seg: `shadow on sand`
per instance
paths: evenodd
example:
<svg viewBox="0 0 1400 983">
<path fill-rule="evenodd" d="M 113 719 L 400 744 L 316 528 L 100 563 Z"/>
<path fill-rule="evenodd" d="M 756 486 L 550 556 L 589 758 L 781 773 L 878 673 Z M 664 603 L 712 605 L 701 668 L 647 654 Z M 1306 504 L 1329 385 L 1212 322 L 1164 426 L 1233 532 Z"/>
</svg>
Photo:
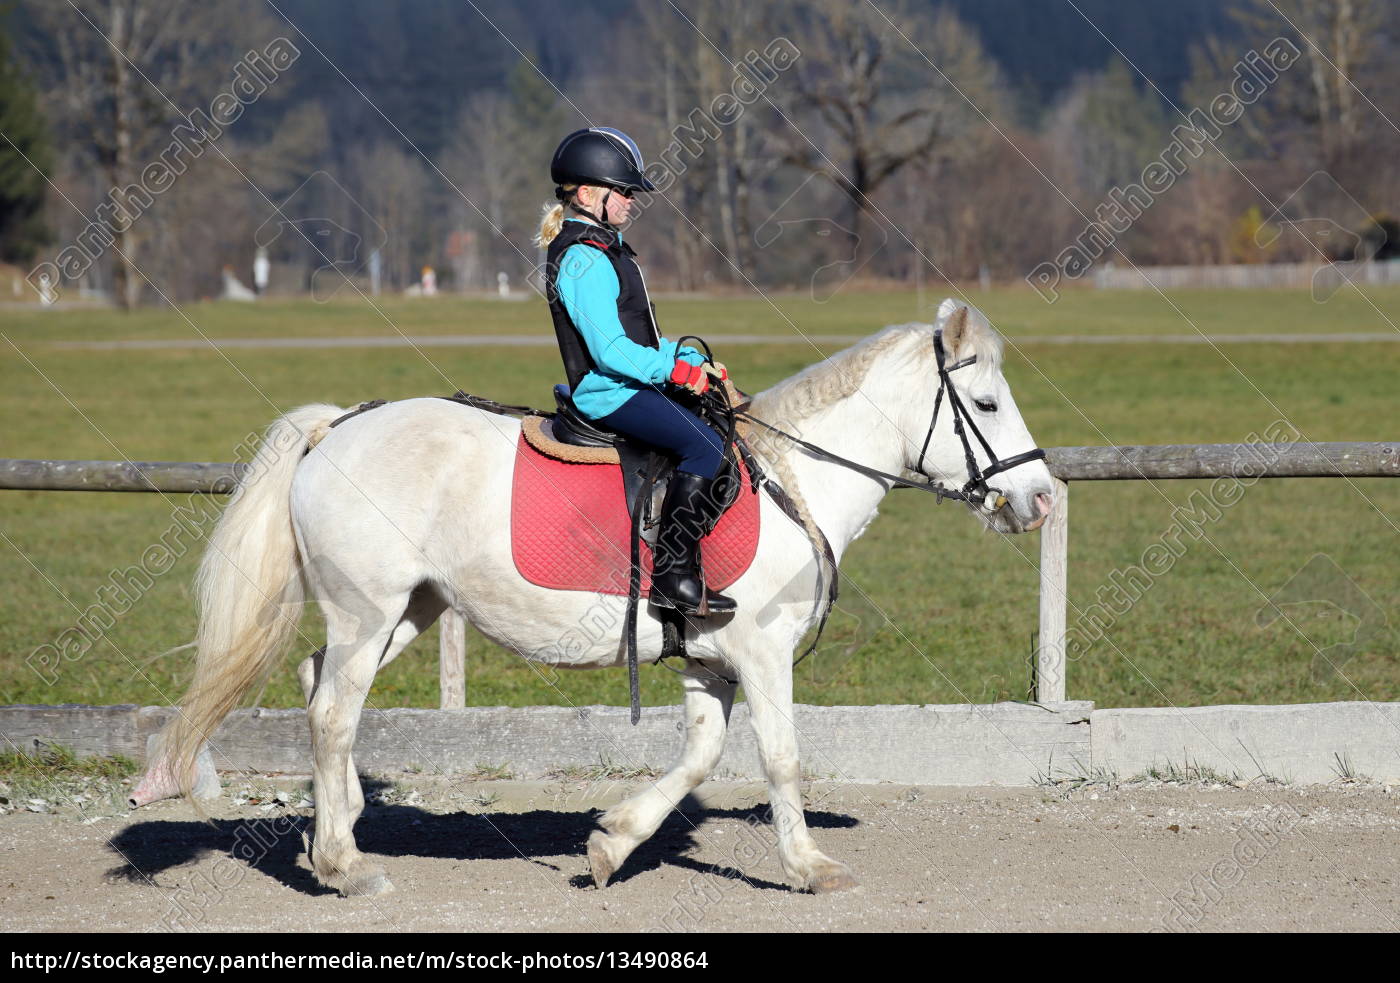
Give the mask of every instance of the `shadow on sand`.
<svg viewBox="0 0 1400 983">
<path fill-rule="evenodd" d="M 524 860 L 556 872 L 562 868 L 544 858 L 582 857 L 600 811 L 457 812 L 442 815 L 407 805 L 369 806 L 355 826 L 356 841 L 364 853 L 386 857 L 416 857 L 458 860 Z M 159 875 L 219 855 L 233 859 L 309 897 L 335 893 L 317 884 L 305 856 L 304 839 L 312 833 L 312 820 L 298 814 L 254 819 L 221 819 L 206 823 L 193 820 L 155 820 L 132 823 L 112 838 L 107 845 L 121 862 L 107 873 L 112 877 L 165 888 Z M 770 868 L 775 848 L 766 806 L 734 809 L 707 809 L 689 795 L 649 840 L 639 846 L 610 882 L 615 885 L 664 866 L 711 875 L 744 878 L 756 888 L 789 892 L 789 885 L 763 879 L 729 865 L 700 862 L 687 855 L 705 838 L 702 825 L 719 820 L 736 820 L 753 825 L 768 847 L 760 864 Z M 860 821 L 845 814 L 808 810 L 805 818 L 813 829 L 852 828 Z M 583 874 L 569 879 L 575 889 L 592 888 L 592 878 Z M 365 778 L 366 797 L 388 784 Z"/>
</svg>

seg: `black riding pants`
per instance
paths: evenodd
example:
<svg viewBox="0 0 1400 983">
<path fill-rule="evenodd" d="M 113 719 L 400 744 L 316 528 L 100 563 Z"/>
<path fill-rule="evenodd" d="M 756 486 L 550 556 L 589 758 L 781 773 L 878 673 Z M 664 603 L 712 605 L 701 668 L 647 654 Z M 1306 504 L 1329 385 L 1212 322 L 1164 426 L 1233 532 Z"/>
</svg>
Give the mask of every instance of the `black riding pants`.
<svg viewBox="0 0 1400 983">
<path fill-rule="evenodd" d="M 696 413 L 680 405 L 654 389 L 641 389 L 614 411 L 598 421 L 614 430 L 627 434 L 679 456 L 677 470 L 709 478 L 717 475 L 723 460 L 723 439 Z"/>
</svg>

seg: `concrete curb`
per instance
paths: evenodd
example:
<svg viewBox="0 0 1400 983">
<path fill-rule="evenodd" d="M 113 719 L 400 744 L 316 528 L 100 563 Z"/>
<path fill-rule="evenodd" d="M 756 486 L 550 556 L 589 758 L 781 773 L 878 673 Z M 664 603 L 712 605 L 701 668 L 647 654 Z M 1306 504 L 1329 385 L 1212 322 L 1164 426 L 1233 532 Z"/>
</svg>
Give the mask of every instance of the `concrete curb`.
<svg viewBox="0 0 1400 983">
<path fill-rule="evenodd" d="M 1400 703 L 1346 702 L 1276 706 L 1231 705 L 1185 708 L 1103 709 L 1091 713 L 1093 766 L 1124 778 L 1145 774 L 1150 769 L 1208 769 L 1227 778 L 1252 779 L 1263 776 L 1294 784 L 1326 783 L 1346 776 L 1391 784 L 1400 783 Z"/>
<path fill-rule="evenodd" d="M 795 717 L 804 774 L 861 783 L 890 782 L 937 785 L 1032 785 L 1051 771 L 1089 761 L 1089 702 L 1072 702 L 1046 706 L 1006 703 L 991 705 L 838 707 L 796 706 Z M 363 713 L 355 749 L 356 767 L 373 772 L 416 770 L 464 773 L 483 765 L 507 768 L 517 778 L 539 778 L 561 768 L 667 769 L 681 751 L 682 724 L 678 707 L 646 708 L 637 727 L 630 726 L 626 707 L 383 709 Z M 167 707 L 0 706 L 0 736 L 6 747 L 33 748 L 38 741 L 62 744 L 86 755 L 120 754 L 143 761 L 148 737 L 160 729 L 175 712 Z M 214 762 L 220 770 L 305 773 L 310 770 L 309 740 L 304 709 L 253 709 L 234 712 L 214 736 Z M 746 704 L 735 706 L 717 776 L 742 779 L 763 778 Z"/>
<path fill-rule="evenodd" d="M 1029 786 L 1051 779 L 1107 776 L 1125 780 L 1148 772 L 1192 769 L 1231 778 L 1269 777 L 1293 783 L 1325 783 L 1344 776 L 1400 784 L 1400 702 L 1095 710 L 1089 701 L 1039 705 L 1013 703 L 941 706 L 795 707 L 803 774 L 858 783 Z M 481 765 L 504 769 L 521 779 L 541 778 L 559 769 L 665 770 L 680 751 L 682 724 L 678 707 L 644 708 L 640 725 L 630 727 L 625 707 L 383 709 L 363 713 L 355 750 L 357 768 L 372 772 L 419 771 L 469 774 Z M 143 761 L 147 741 L 175 712 L 166 706 L 0 706 L 0 747 L 30 749 L 39 741 L 64 745 L 84 755 L 120 754 Z M 214 762 L 219 769 L 307 774 L 311 766 L 305 710 L 250 709 L 234 712 L 215 735 Z M 746 703 L 736 705 L 716 777 L 762 779 Z"/>
</svg>

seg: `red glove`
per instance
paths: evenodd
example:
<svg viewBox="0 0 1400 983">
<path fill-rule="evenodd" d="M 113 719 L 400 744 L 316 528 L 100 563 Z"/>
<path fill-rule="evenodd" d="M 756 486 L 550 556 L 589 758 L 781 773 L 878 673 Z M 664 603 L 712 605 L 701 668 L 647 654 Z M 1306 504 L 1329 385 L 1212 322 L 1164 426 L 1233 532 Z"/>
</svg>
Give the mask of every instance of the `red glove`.
<svg viewBox="0 0 1400 983">
<path fill-rule="evenodd" d="M 709 377 L 705 370 L 698 366 L 694 366 L 684 360 L 678 358 L 670 376 L 670 380 L 673 384 L 686 389 L 698 395 L 703 393 L 709 388 Z"/>
</svg>

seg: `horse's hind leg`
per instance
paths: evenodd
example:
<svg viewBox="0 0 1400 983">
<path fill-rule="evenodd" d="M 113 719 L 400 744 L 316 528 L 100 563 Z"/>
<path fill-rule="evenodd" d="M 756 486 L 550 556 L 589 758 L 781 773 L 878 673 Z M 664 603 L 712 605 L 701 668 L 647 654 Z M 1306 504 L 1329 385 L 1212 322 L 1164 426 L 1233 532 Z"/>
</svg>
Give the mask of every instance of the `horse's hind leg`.
<svg viewBox="0 0 1400 983">
<path fill-rule="evenodd" d="M 414 590 L 401 618 L 396 626 L 378 667 L 382 669 L 395 659 L 417 636 L 428 629 L 446 609 L 447 603 L 435 589 L 425 584 Z M 309 705 L 322 670 L 326 648 L 323 646 L 299 664 L 297 671 L 305 702 Z"/>
<path fill-rule="evenodd" d="M 636 847 L 652 835 L 670 811 L 708 776 L 719 760 L 737 684 L 721 678 L 692 660 L 688 665 L 684 702 L 685 742 L 680 760 L 655 783 L 606 812 L 599 822 L 603 829 L 593 833 L 588 842 L 588 857 L 595 884 L 602 887 Z"/>
<path fill-rule="evenodd" d="M 405 611 L 395 628 L 377 668 L 382 669 L 395 659 L 415 638 L 433 624 L 446 608 L 446 603 L 436 591 L 425 585 L 414 591 Z M 326 650 L 324 646 L 299 664 L 297 674 L 308 709 L 323 669 Z M 352 826 L 362 813 L 364 805 L 363 790 L 352 755 L 347 755 L 347 769 L 346 780 L 351 815 L 350 822 Z"/>
<path fill-rule="evenodd" d="M 410 592 L 373 600 L 358 591 L 340 592 L 335 602 L 324 603 L 329 638 L 308 706 L 313 755 L 313 777 L 316 817 L 311 849 L 312 867 L 319 881 L 347 896 L 380 894 L 393 889 L 381 866 L 370 862 L 358 849 L 353 838 L 353 826 L 364 804 L 351 753 L 363 705 L 373 678 L 400 629 L 401 621 L 384 619 L 382 613 L 406 610 Z"/>
</svg>

